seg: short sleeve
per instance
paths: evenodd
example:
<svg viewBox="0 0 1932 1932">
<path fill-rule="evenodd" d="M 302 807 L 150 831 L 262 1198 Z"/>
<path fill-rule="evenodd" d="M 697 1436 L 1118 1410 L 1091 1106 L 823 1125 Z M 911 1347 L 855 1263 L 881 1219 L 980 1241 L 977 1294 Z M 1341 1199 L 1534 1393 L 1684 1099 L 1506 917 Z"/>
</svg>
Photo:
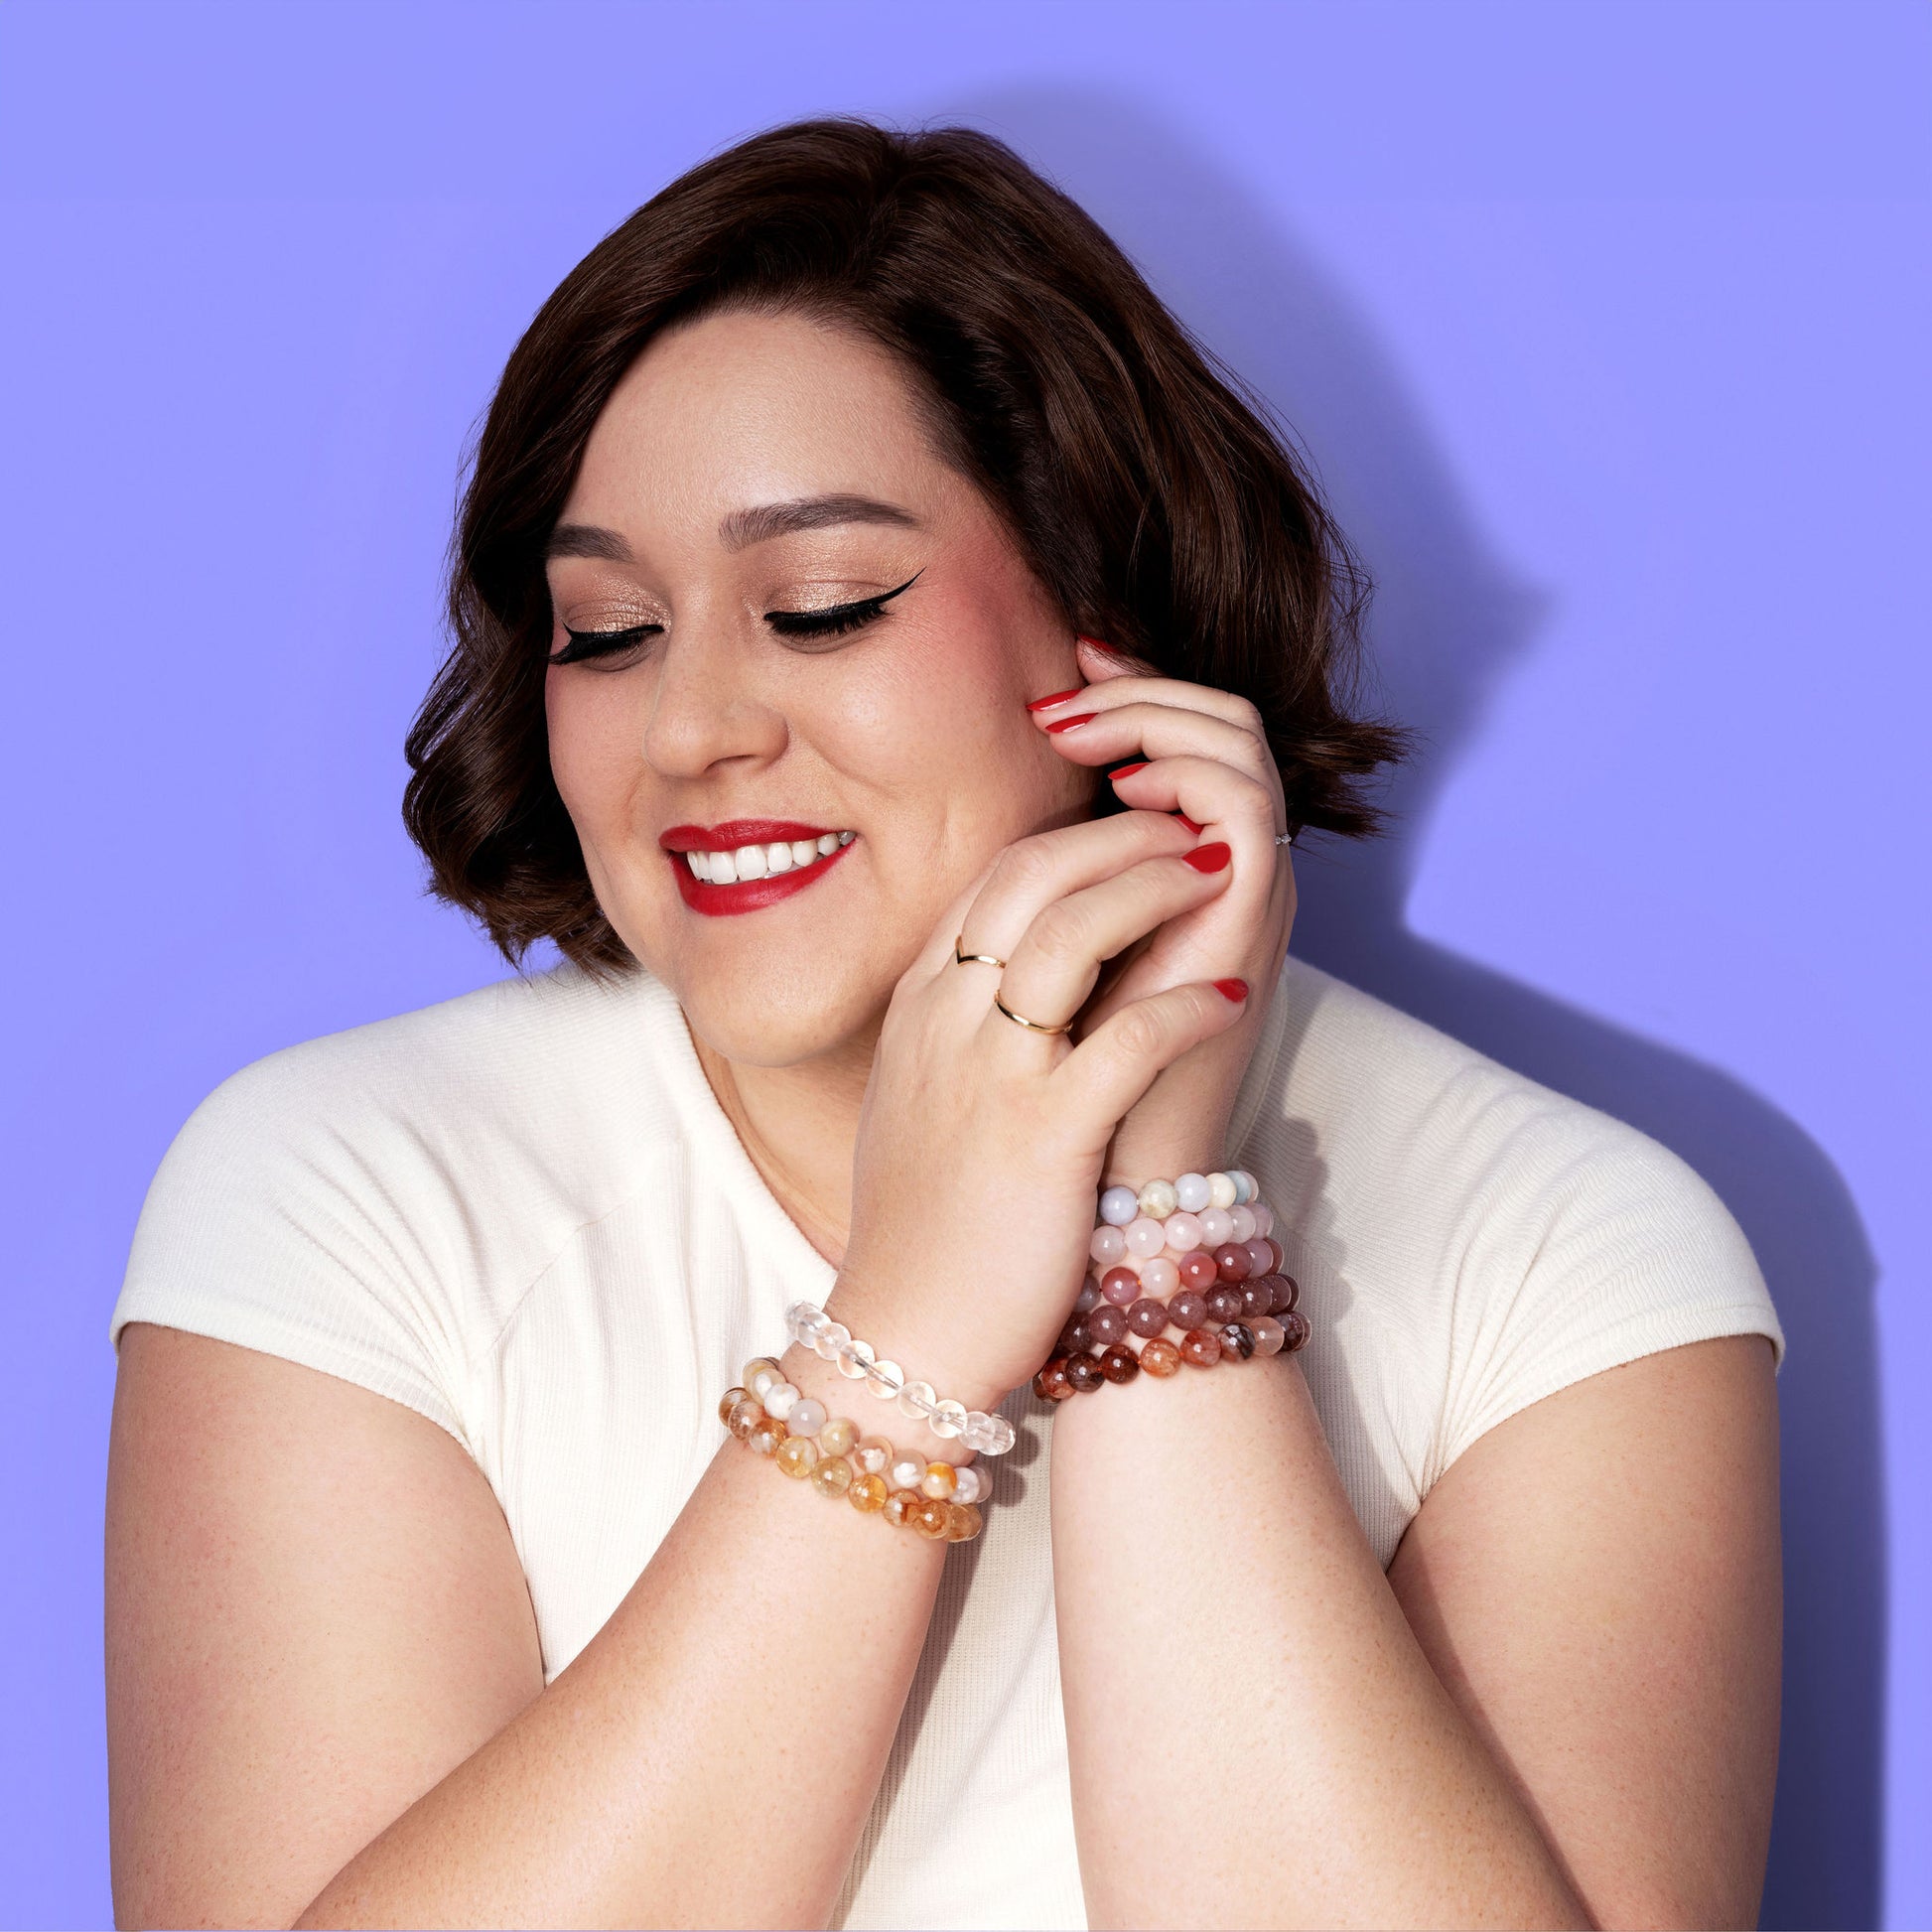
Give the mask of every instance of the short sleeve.
<svg viewBox="0 0 1932 1932">
<path fill-rule="evenodd" d="M 1742 1231 L 1711 1188 L 1677 1156 L 1632 1130 L 1592 1114 L 1589 1128 L 1567 1142 L 1562 1154 L 1491 1222 L 1496 1238 L 1463 1271 L 1457 1289 L 1455 1365 L 1434 1465 L 1439 1475 L 1476 1439 L 1508 1417 L 1568 1385 L 1650 1353 L 1700 1340 L 1740 1333 L 1761 1333 L 1771 1342 L 1775 1367 L 1782 1368 L 1786 1341 L 1769 1293 Z"/>
<path fill-rule="evenodd" d="M 407 1130 L 311 1047 L 271 1055 L 227 1080 L 196 1110 L 167 1153 L 147 1195 L 108 1331 L 112 1347 L 127 1321 L 150 1321 L 271 1353 L 358 1384 L 424 1415 L 471 1448 L 464 1418 L 468 1353 L 453 1286 L 455 1256 L 432 1163 Z"/>
</svg>

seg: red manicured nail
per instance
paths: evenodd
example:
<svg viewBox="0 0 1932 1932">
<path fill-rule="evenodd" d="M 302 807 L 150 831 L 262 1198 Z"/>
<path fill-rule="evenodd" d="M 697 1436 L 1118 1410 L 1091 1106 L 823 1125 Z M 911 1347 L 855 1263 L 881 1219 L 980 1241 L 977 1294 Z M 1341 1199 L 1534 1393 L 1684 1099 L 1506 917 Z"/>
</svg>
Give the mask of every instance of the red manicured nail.
<svg viewBox="0 0 1932 1932">
<path fill-rule="evenodd" d="M 1147 767 L 1149 760 L 1138 760 L 1117 767 L 1109 773 L 1110 780 L 1117 780 Z"/>
<path fill-rule="evenodd" d="M 1182 856 L 1183 862 L 1199 872 L 1206 874 L 1218 872 L 1227 866 L 1231 857 L 1231 848 L 1225 842 L 1210 842 Z"/>
<path fill-rule="evenodd" d="M 1091 721 L 1096 714 L 1084 713 L 1046 724 L 1045 729 L 1049 734 L 1057 734 L 1065 732 Z"/>
<path fill-rule="evenodd" d="M 1082 687 L 1072 689 L 1053 694 L 1029 702 L 1026 708 L 1030 711 L 1036 712 L 1058 705 L 1080 695 Z"/>
<path fill-rule="evenodd" d="M 1183 813 L 1177 812 L 1173 814 L 1181 825 L 1190 832 L 1196 835 L 1204 828 L 1190 819 Z"/>
<path fill-rule="evenodd" d="M 1212 982 L 1216 989 L 1230 1002 L 1238 1004 L 1244 1002 L 1249 994 L 1249 988 L 1246 982 L 1238 978 L 1226 978 Z"/>
<path fill-rule="evenodd" d="M 1120 654 L 1110 645 L 1101 640 L 1082 633 L 1076 633 L 1075 639 L 1076 643 L 1084 643 L 1101 651 L 1110 656 L 1118 657 Z"/>
</svg>

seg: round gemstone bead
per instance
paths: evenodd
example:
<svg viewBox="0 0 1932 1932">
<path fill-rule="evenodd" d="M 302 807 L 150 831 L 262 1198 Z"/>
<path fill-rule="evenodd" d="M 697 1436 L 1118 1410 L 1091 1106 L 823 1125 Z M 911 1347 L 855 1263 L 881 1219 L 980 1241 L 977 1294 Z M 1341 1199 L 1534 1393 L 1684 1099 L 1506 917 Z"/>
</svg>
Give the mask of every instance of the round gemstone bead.
<svg viewBox="0 0 1932 1932">
<path fill-rule="evenodd" d="M 1272 1260 L 1271 1272 L 1280 1274 L 1285 1271 L 1286 1253 L 1281 1242 L 1273 1234 L 1260 1237 L 1267 1240 L 1270 1248 Z"/>
<path fill-rule="evenodd" d="M 1092 1338 L 1089 1330 L 1087 1318 L 1075 1315 L 1064 1327 L 1057 1341 L 1055 1352 L 1066 1354 L 1084 1352 L 1090 1347 Z"/>
<path fill-rule="evenodd" d="M 1137 1298 L 1140 1292 L 1140 1277 L 1130 1268 L 1116 1267 L 1107 1271 L 1100 1283 L 1102 1299 L 1118 1307 L 1125 1307 Z"/>
<path fill-rule="evenodd" d="M 1110 1223 L 1096 1228 L 1090 1238 L 1089 1255 L 1094 1263 L 1106 1268 L 1118 1264 L 1128 1252 L 1127 1238 L 1121 1227 Z"/>
<path fill-rule="evenodd" d="M 883 1475 L 890 1465 L 894 1455 L 893 1446 L 887 1439 L 877 1436 L 863 1438 L 851 1454 L 856 1464 L 863 1473 Z"/>
<path fill-rule="evenodd" d="M 784 1379 L 777 1361 L 767 1357 L 760 1357 L 748 1361 L 741 1377 L 744 1388 L 751 1394 L 761 1399 L 766 1389 Z"/>
<path fill-rule="evenodd" d="M 1066 1357 L 1056 1356 L 1040 1367 L 1033 1379 L 1033 1391 L 1044 1401 L 1061 1402 L 1074 1393 L 1066 1374 Z"/>
<path fill-rule="evenodd" d="M 849 1379 L 862 1379 L 874 1361 L 875 1351 L 869 1342 L 854 1338 L 847 1341 L 838 1351 L 835 1365 L 841 1374 Z"/>
<path fill-rule="evenodd" d="M 1101 1221 L 1106 1224 L 1124 1227 L 1141 1212 L 1139 1197 L 1134 1189 L 1123 1185 L 1115 1185 L 1104 1189 L 1099 1198 L 1099 1212 Z"/>
<path fill-rule="evenodd" d="M 1102 1298 L 1099 1283 L 1089 1276 L 1084 1282 L 1081 1290 L 1073 1306 L 1075 1314 L 1084 1314 L 1099 1303 Z"/>
<path fill-rule="evenodd" d="M 1276 1279 L 1278 1283 L 1275 1306 L 1271 1311 L 1278 1317 L 1299 1308 L 1300 1296 L 1299 1285 L 1293 1277 L 1278 1272 Z"/>
<path fill-rule="evenodd" d="M 1226 1323 L 1219 1331 L 1224 1359 L 1249 1360 L 1256 1351 L 1256 1339 L 1251 1328 L 1237 1320 Z"/>
<path fill-rule="evenodd" d="M 719 1419 L 728 1425 L 732 1411 L 740 1401 L 746 1399 L 748 1391 L 741 1387 L 735 1386 L 727 1391 L 720 1400 L 718 1407 Z"/>
<path fill-rule="evenodd" d="M 1219 1280 L 1219 1272 L 1211 1253 L 1204 1249 L 1197 1249 L 1182 1258 L 1178 1266 L 1180 1280 L 1186 1289 L 1203 1292 Z"/>
<path fill-rule="evenodd" d="M 844 1494 L 854 1479 L 855 1473 L 849 1460 L 842 1455 L 827 1455 L 821 1457 L 810 1473 L 811 1484 L 823 1496 L 836 1497 Z"/>
<path fill-rule="evenodd" d="M 1237 1204 L 1248 1204 L 1258 1197 L 1258 1184 L 1253 1174 L 1244 1170 L 1230 1171 L 1230 1178 L 1234 1180 L 1237 1190 Z"/>
<path fill-rule="evenodd" d="M 1208 1318 L 1208 1307 L 1204 1296 L 1190 1288 L 1170 1299 L 1168 1306 L 1170 1319 L 1176 1325 L 1185 1329 L 1201 1327 Z"/>
<path fill-rule="evenodd" d="M 957 1489 L 957 1475 L 954 1464 L 938 1459 L 927 1464 L 919 1486 L 926 1496 L 950 1500 Z"/>
<path fill-rule="evenodd" d="M 1253 1238 L 1255 1230 L 1254 1216 L 1251 1210 L 1244 1204 L 1229 1210 L 1231 1229 L 1230 1239 L 1239 1244 L 1244 1244 Z"/>
<path fill-rule="evenodd" d="M 1105 1345 L 1118 1343 L 1128 1330 L 1126 1317 L 1118 1307 L 1107 1303 L 1087 1316 L 1085 1324 L 1092 1342 Z"/>
<path fill-rule="evenodd" d="M 1005 1454 L 1014 1447 L 1017 1437 L 1013 1424 L 1001 1414 L 971 1411 L 967 1427 L 962 1436 L 967 1448 L 978 1453 L 993 1455 Z"/>
<path fill-rule="evenodd" d="M 947 1537 L 952 1521 L 952 1504 L 946 1500 L 922 1495 L 907 1513 L 907 1520 L 922 1538 L 929 1540 L 942 1540 Z"/>
<path fill-rule="evenodd" d="M 1142 1266 L 1139 1283 L 1140 1295 L 1163 1298 L 1177 1291 L 1180 1281 L 1177 1263 L 1166 1255 L 1146 1261 Z"/>
<path fill-rule="evenodd" d="M 949 1541 L 967 1541 L 980 1533 L 983 1521 L 980 1510 L 975 1504 L 954 1502 L 950 1507 L 950 1526 L 947 1533 Z"/>
<path fill-rule="evenodd" d="M 1140 1191 L 1138 1203 L 1141 1215 L 1164 1222 L 1177 1207 L 1177 1191 L 1173 1183 L 1165 1179 L 1155 1179 L 1147 1182 Z"/>
<path fill-rule="evenodd" d="M 942 1439 L 955 1439 L 963 1433 L 968 1413 L 962 1404 L 955 1399 L 948 1398 L 936 1403 L 928 1420 L 929 1427 Z"/>
<path fill-rule="evenodd" d="M 1237 1284 L 1246 1280 L 1252 1271 L 1252 1264 L 1245 1246 L 1230 1241 L 1223 1244 L 1213 1252 L 1220 1279 L 1225 1283 Z"/>
<path fill-rule="evenodd" d="M 964 1465 L 955 1469 L 955 1486 L 952 1499 L 960 1504 L 977 1503 L 987 1492 L 987 1481 L 976 1465 Z"/>
<path fill-rule="evenodd" d="M 889 1480 L 896 1489 L 918 1489 L 923 1480 L 927 1464 L 920 1458 L 901 1451 L 896 1455 L 888 1472 Z"/>
<path fill-rule="evenodd" d="M 1068 1358 L 1065 1364 L 1065 1378 L 1075 1393 L 1088 1393 L 1102 1386 L 1105 1378 L 1098 1364 L 1091 1355 L 1078 1355 Z"/>
<path fill-rule="evenodd" d="M 747 1440 L 764 1419 L 764 1410 L 755 1397 L 745 1396 L 734 1407 L 732 1413 L 727 1419 L 727 1426 L 733 1436 L 742 1441 Z"/>
<path fill-rule="evenodd" d="M 790 1436 L 777 1448 L 776 1456 L 777 1464 L 785 1474 L 801 1480 L 811 1473 L 819 1458 L 818 1447 L 808 1436 Z"/>
<path fill-rule="evenodd" d="M 1142 1259 L 1148 1259 L 1161 1253 L 1166 1244 L 1166 1235 L 1162 1223 L 1147 1217 L 1142 1217 L 1129 1224 L 1123 1234 L 1127 1251 Z"/>
<path fill-rule="evenodd" d="M 1140 1364 L 1143 1371 L 1159 1379 L 1165 1379 L 1173 1375 L 1179 1367 L 1181 1358 L 1177 1345 L 1165 1338 L 1149 1340 L 1140 1352 Z"/>
<path fill-rule="evenodd" d="M 887 1497 L 881 1512 L 887 1522 L 896 1527 L 906 1527 L 910 1508 L 924 1500 L 916 1491 L 900 1488 L 892 1490 Z"/>
<path fill-rule="evenodd" d="M 841 1417 L 829 1420 L 816 1432 L 821 1449 L 827 1456 L 848 1456 L 859 1441 L 859 1428 L 851 1419 Z"/>
<path fill-rule="evenodd" d="M 1257 1235 L 1264 1237 L 1272 1235 L 1275 1219 L 1273 1210 L 1264 1202 L 1257 1200 L 1253 1205 L 1252 1210 L 1255 1216 Z"/>
<path fill-rule="evenodd" d="M 786 1440 L 786 1431 L 782 1422 L 768 1416 L 758 1424 L 744 1440 L 755 1452 L 763 1456 L 773 1456 Z"/>
<path fill-rule="evenodd" d="M 846 1492 L 848 1502 L 863 1513 L 875 1513 L 884 1507 L 890 1493 L 888 1485 L 881 1475 L 874 1473 L 861 1473 L 853 1478 Z"/>
<path fill-rule="evenodd" d="M 795 1403 L 785 1418 L 788 1429 L 795 1436 L 815 1437 L 829 1419 L 822 1403 L 812 1398 L 802 1398 Z"/>
<path fill-rule="evenodd" d="M 1232 1220 L 1229 1211 L 1216 1207 L 1210 1207 L 1198 1217 L 1202 1230 L 1202 1247 L 1209 1250 L 1216 1249 L 1230 1240 L 1232 1233 Z"/>
<path fill-rule="evenodd" d="M 1236 1286 L 1224 1284 L 1210 1291 L 1205 1298 L 1209 1321 L 1217 1327 L 1238 1318 L 1244 1311 L 1242 1290 Z"/>
<path fill-rule="evenodd" d="M 1275 1251 L 1272 1242 L 1256 1236 L 1241 1245 L 1249 1258 L 1251 1277 L 1266 1276 L 1274 1271 Z"/>
<path fill-rule="evenodd" d="M 1207 1175 L 1210 1207 L 1224 1210 L 1235 1205 L 1239 1195 L 1236 1186 L 1229 1174 L 1215 1171 Z"/>
<path fill-rule="evenodd" d="M 787 1420 L 792 1409 L 802 1399 L 802 1393 L 794 1385 L 781 1380 L 766 1389 L 762 1398 L 767 1414 L 779 1420 Z"/>
<path fill-rule="evenodd" d="M 1311 1327 L 1307 1316 L 1297 1310 L 1291 1310 L 1278 1316 L 1285 1330 L 1285 1349 L 1290 1352 L 1298 1350 L 1306 1345 L 1311 1335 Z"/>
<path fill-rule="evenodd" d="M 1178 1258 L 1200 1247 L 1202 1237 L 1199 1217 L 1192 1212 L 1178 1211 L 1163 1223 L 1168 1249 Z"/>
<path fill-rule="evenodd" d="M 870 1393 L 881 1400 L 891 1400 L 898 1394 L 903 1384 L 903 1373 L 897 1364 L 888 1360 L 875 1360 L 867 1365 L 865 1372 L 865 1384 Z"/>
<path fill-rule="evenodd" d="M 1168 1306 L 1159 1299 L 1143 1298 L 1132 1305 L 1125 1313 L 1128 1325 L 1133 1332 L 1147 1338 L 1157 1337 L 1165 1331 L 1170 1318 Z"/>
<path fill-rule="evenodd" d="M 811 1345 L 818 1356 L 828 1362 L 837 1360 L 840 1347 L 853 1339 L 849 1329 L 837 1321 L 830 1321 L 815 1334 Z"/>
<path fill-rule="evenodd" d="M 1103 1375 L 1109 1383 L 1123 1384 L 1133 1381 L 1140 1371 L 1139 1356 L 1131 1349 L 1119 1343 L 1103 1348 L 1097 1359 Z"/>
<path fill-rule="evenodd" d="M 910 1419 L 920 1420 L 929 1417 L 936 1405 L 936 1393 L 930 1384 L 922 1381 L 904 1383 L 897 1396 L 897 1407 L 900 1413 Z"/>
<path fill-rule="evenodd" d="M 1264 1356 L 1272 1356 L 1282 1351 L 1285 1339 L 1285 1332 L 1281 1323 L 1270 1316 L 1265 1314 L 1252 1317 L 1247 1323 L 1254 1335 L 1256 1352 Z"/>
<path fill-rule="evenodd" d="M 1191 1214 L 1196 1213 L 1210 1204 L 1209 1184 L 1205 1175 L 1191 1172 L 1177 1177 L 1174 1182 L 1178 1208 Z"/>
<path fill-rule="evenodd" d="M 1183 1336 L 1179 1344 L 1181 1359 L 1190 1365 L 1204 1368 L 1211 1367 L 1219 1361 L 1221 1353 L 1221 1343 L 1215 1332 L 1206 1328 L 1193 1328 Z"/>
<path fill-rule="evenodd" d="M 1249 1320 L 1269 1314 L 1273 1305 L 1273 1283 L 1266 1275 L 1253 1277 L 1242 1284 L 1240 1292 L 1242 1304 L 1238 1318 Z"/>
</svg>

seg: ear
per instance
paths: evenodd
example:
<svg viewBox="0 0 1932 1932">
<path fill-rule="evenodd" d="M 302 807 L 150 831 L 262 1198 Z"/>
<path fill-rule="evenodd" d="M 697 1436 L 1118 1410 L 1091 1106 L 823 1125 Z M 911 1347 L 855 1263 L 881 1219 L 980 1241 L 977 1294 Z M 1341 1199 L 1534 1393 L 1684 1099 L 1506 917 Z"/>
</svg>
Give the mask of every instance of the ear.
<svg viewBox="0 0 1932 1932">
<path fill-rule="evenodd" d="M 1089 636 L 1080 634 L 1075 637 L 1076 657 L 1082 674 L 1089 684 L 1099 684 L 1124 675 L 1148 674 L 1148 669 L 1129 656 Z"/>
</svg>

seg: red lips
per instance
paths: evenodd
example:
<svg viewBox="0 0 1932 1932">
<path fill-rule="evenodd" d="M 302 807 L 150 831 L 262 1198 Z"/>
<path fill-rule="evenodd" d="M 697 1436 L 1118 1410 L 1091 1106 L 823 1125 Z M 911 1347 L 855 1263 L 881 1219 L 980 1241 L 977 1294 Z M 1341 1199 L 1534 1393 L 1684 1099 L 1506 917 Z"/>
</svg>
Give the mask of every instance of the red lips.
<svg viewBox="0 0 1932 1932">
<path fill-rule="evenodd" d="M 668 828 L 658 840 L 673 868 L 681 897 L 687 906 L 710 917 L 756 911 L 801 892 L 822 877 L 851 847 L 845 844 L 799 868 L 760 879 L 722 885 L 696 879 L 682 855 L 691 851 L 734 851 L 743 846 L 817 839 L 837 829 L 791 821 L 741 818 L 712 827 L 681 825 Z"/>
</svg>

